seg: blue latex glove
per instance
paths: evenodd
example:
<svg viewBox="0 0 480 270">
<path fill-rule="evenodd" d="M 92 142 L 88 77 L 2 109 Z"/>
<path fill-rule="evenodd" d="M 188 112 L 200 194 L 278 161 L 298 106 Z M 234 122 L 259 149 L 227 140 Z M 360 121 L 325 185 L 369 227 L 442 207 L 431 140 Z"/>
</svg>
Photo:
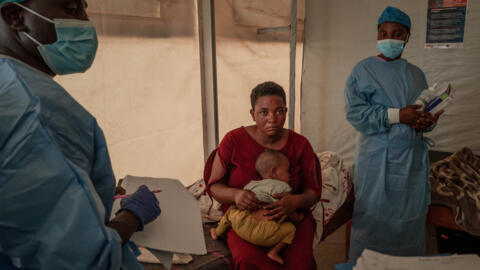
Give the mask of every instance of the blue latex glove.
<svg viewBox="0 0 480 270">
<path fill-rule="evenodd" d="M 159 207 L 159 203 L 154 194 L 149 190 L 147 186 L 143 185 L 138 188 L 136 192 L 122 199 L 120 203 L 121 208 L 117 213 L 125 210 L 129 211 L 135 215 L 141 223 L 137 231 L 142 231 L 144 226 L 154 220 L 160 215 L 161 211 Z"/>
</svg>

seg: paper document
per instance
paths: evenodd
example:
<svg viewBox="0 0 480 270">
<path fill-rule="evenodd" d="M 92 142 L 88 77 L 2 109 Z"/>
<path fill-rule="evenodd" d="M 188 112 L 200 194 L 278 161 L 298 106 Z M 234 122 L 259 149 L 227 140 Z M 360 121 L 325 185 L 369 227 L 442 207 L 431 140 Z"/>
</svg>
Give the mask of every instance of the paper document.
<svg viewBox="0 0 480 270">
<path fill-rule="evenodd" d="M 201 218 L 200 210 L 195 199 L 178 180 L 162 178 L 153 178 L 129 176 L 127 175 L 122 182 L 122 186 L 128 194 L 134 193 L 140 185 L 146 185 L 151 190 L 162 190 L 162 192 L 155 193 L 161 209 L 161 214 L 156 220 L 145 226 L 143 231 L 134 233 L 130 240 L 134 242 L 139 246 L 145 247 L 162 251 L 181 253 L 195 254 L 199 255 L 206 254 L 206 248 Z M 112 216 L 120 207 L 120 200 L 116 200 L 113 207 Z"/>
<path fill-rule="evenodd" d="M 479 270 L 480 258 L 476 255 L 463 255 L 416 257 L 406 257 L 385 255 L 371 250 L 365 249 L 362 254 L 358 259 L 356 265 L 353 269 L 356 270 L 449 270 L 453 269 L 464 270 Z"/>
</svg>

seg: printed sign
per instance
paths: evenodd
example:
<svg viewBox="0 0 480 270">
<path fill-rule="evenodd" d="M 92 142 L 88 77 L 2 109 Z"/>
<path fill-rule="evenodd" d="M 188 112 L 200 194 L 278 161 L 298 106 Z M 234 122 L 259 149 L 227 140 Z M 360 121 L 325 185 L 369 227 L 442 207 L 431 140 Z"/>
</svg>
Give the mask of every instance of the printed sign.
<svg viewBox="0 0 480 270">
<path fill-rule="evenodd" d="M 467 0 L 429 0 L 428 4 L 427 31 L 425 48 L 462 48 L 464 41 L 464 34 L 466 18 L 467 4 Z"/>
</svg>

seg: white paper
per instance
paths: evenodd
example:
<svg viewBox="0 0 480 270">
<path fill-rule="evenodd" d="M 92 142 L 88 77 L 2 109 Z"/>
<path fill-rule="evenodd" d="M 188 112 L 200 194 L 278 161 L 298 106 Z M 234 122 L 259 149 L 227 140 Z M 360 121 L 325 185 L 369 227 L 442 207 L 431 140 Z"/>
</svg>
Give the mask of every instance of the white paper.
<svg viewBox="0 0 480 270">
<path fill-rule="evenodd" d="M 195 254 L 199 255 L 206 254 L 206 248 L 201 219 L 200 210 L 195 199 L 178 180 L 162 178 L 153 178 L 129 176 L 127 175 L 122 182 L 122 186 L 128 194 L 135 192 L 139 186 L 144 184 L 151 190 L 161 190 L 163 191 L 155 194 L 159 202 L 160 207 L 162 211 L 160 216 L 153 222 L 144 226 L 143 232 L 136 232 L 131 238 L 137 245 L 162 251 L 181 253 Z M 120 198 L 114 202 L 112 216 L 120 207 Z"/>
<path fill-rule="evenodd" d="M 470 270 L 479 270 L 480 258 L 476 255 L 473 254 L 463 255 L 416 257 L 405 257 L 385 255 L 371 250 L 365 249 L 357 261 L 357 265 L 352 269 L 357 270 L 433 270 L 449 270 L 453 269 Z"/>
<path fill-rule="evenodd" d="M 165 251 L 156 250 L 152 249 L 148 249 L 151 254 L 162 264 L 163 264 L 166 269 L 170 270 L 172 266 L 173 254 L 173 253 Z"/>
<path fill-rule="evenodd" d="M 163 264 L 166 269 L 171 269 L 171 267 L 173 263 L 173 258 L 174 254 L 170 252 L 165 251 L 161 251 L 139 247 L 138 247 L 141 253 L 137 258 L 139 262 L 141 262 L 153 264 Z"/>
</svg>

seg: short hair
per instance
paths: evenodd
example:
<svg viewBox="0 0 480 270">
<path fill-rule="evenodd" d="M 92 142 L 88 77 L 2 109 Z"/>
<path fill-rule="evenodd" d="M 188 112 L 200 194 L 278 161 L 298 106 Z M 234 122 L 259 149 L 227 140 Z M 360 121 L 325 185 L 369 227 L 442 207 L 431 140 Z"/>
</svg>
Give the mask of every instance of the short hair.
<svg viewBox="0 0 480 270">
<path fill-rule="evenodd" d="M 281 152 L 276 150 L 269 150 L 267 149 L 258 156 L 256 160 L 255 167 L 258 174 L 263 177 L 263 175 L 267 173 L 268 171 L 281 165 L 282 160 L 287 160 L 285 161 L 289 162 L 288 158 Z"/>
<path fill-rule="evenodd" d="M 261 83 L 256 86 L 252 89 L 250 97 L 252 109 L 254 109 L 254 107 L 259 97 L 271 95 L 275 95 L 281 97 L 285 105 L 286 105 L 286 95 L 284 89 L 278 84 L 272 81 L 268 81 Z"/>
</svg>

